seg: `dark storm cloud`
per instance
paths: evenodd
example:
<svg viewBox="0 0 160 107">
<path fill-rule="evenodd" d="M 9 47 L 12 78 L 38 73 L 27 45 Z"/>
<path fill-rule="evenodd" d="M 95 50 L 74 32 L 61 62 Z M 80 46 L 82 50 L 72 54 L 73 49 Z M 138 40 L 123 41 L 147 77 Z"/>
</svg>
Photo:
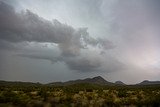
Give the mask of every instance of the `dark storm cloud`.
<svg viewBox="0 0 160 107">
<path fill-rule="evenodd" d="M 65 62 L 68 67 L 73 70 L 82 71 L 94 71 L 101 66 L 101 62 L 100 60 L 94 60 L 98 58 L 94 57 L 95 59 L 90 58 L 86 57 L 81 57 L 81 50 L 83 49 L 87 50 L 88 49 L 88 45 L 104 50 L 103 51 L 114 48 L 114 45 L 109 40 L 105 39 L 98 38 L 96 39 L 90 36 L 88 32 L 87 33 L 87 28 L 83 28 L 75 29 L 69 25 L 60 23 L 58 20 L 48 21 L 34 13 L 33 13 L 29 10 L 23 11 L 20 13 L 15 12 L 14 8 L 11 6 L 3 2 L 0 2 L 0 40 L 5 42 L 0 44 L 1 49 L 2 48 L 8 48 L 17 44 L 17 43 L 28 42 L 37 42 L 41 43 L 45 42 L 52 43 L 56 43 L 62 54 L 58 57 L 49 56 L 45 55 L 37 54 L 31 54 L 25 53 L 17 54 L 17 56 L 26 57 L 33 59 L 39 59 L 48 60 L 54 63 L 59 61 L 61 62 Z"/>
<path fill-rule="evenodd" d="M 71 59 L 65 59 L 65 62 L 70 69 L 82 72 L 108 72 L 106 73 L 120 71 L 124 70 L 126 65 L 119 61 L 115 58 L 109 55 L 107 56 L 98 55 L 93 53 L 91 54 L 90 54 L 83 56 Z"/>
<path fill-rule="evenodd" d="M 82 28 L 78 29 L 77 30 L 70 26 L 65 24 L 60 23 L 58 20 L 49 21 L 42 18 L 28 10 L 24 11 L 20 13 L 15 12 L 14 8 L 9 5 L 2 2 L 0 2 L 0 39 L 15 43 L 20 42 L 26 41 L 31 42 L 46 42 L 57 43 L 62 52 L 62 55 L 69 56 L 74 56 L 79 55 L 80 51 L 81 48 L 85 48 L 84 47 L 81 42 L 82 38 L 87 45 L 99 45 L 105 48 L 106 50 L 106 44 L 112 48 L 111 42 L 101 43 L 101 41 L 95 39 L 89 36 L 87 30 Z M 93 39 L 88 42 L 87 41 L 89 40 L 86 40 L 85 36 L 87 36 L 91 39 Z"/>
<path fill-rule="evenodd" d="M 84 72 L 89 72 L 93 71 L 98 70 L 98 69 L 101 65 L 102 64 L 101 61 L 93 59 L 90 59 L 86 57 L 82 58 L 77 58 L 72 60 L 68 60 L 66 61 L 68 66 L 70 69 Z"/>
</svg>

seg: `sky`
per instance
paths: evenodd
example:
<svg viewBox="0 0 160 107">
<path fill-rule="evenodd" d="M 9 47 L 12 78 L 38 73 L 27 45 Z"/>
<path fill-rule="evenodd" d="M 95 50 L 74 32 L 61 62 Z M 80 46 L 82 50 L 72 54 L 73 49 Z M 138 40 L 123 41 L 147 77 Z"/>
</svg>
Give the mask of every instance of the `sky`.
<svg viewBox="0 0 160 107">
<path fill-rule="evenodd" d="M 0 0 L 0 80 L 15 81 L 23 81 L 47 83 L 55 81 L 64 81 L 87 78 L 97 76 L 101 76 L 108 81 L 113 82 L 120 80 L 127 84 L 134 84 L 146 80 L 160 80 L 160 20 L 160 1 L 158 0 Z"/>
</svg>

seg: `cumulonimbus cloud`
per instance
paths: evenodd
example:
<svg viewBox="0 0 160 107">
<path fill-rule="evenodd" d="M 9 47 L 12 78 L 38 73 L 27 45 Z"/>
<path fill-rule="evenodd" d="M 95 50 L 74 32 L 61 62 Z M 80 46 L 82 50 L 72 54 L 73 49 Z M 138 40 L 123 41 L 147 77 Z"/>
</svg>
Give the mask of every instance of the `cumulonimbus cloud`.
<svg viewBox="0 0 160 107">
<path fill-rule="evenodd" d="M 88 45 L 99 45 L 103 47 L 105 48 L 103 49 L 109 49 L 113 47 L 111 42 L 108 42 L 108 40 L 104 41 L 107 43 L 105 45 L 104 42 L 100 41 L 89 36 L 89 34 L 85 28 L 75 29 L 72 27 L 68 25 L 60 23 L 58 20 L 49 21 L 44 19 L 45 18 L 40 17 L 36 14 L 35 14 L 28 10 L 24 11 L 19 13 L 15 12 L 14 8 L 11 6 L 2 2 L 0 2 L 0 39 L 5 40 L 11 42 L 21 42 L 25 41 L 32 42 L 46 42 L 57 43 L 62 52 L 63 55 L 78 55 L 80 51 L 80 49 L 84 47 L 81 40 L 82 40 Z M 108 45 L 109 47 L 105 46 Z"/>
<path fill-rule="evenodd" d="M 94 39 L 96 38 L 91 37 L 87 31 L 87 28 L 83 28 L 75 29 L 71 26 L 64 24 L 60 23 L 59 21 L 55 19 L 52 21 L 47 20 L 28 10 L 19 12 L 16 12 L 13 7 L 3 2 L 0 2 L 0 40 L 5 41 L 12 43 L 28 42 L 38 42 L 42 43 L 45 42 L 52 43 L 56 43 L 59 48 L 61 52 L 61 58 L 53 58 L 42 56 L 44 57 L 39 56 L 24 54 L 18 56 L 20 56 L 38 59 L 42 59 L 51 60 L 52 62 L 63 61 L 67 64 L 70 69 L 77 70 L 81 70 L 85 71 L 90 70 L 88 71 L 93 70 L 101 66 L 101 62 L 93 59 L 83 58 L 80 57 L 81 51 L 81 49 L 87 49 L 88 45 L 99 48 L 103 50 L 111 49 L 115 47 L 114 46 L 110 40 L 100 38 Z M 70 59 L 69 59 L 64 57 L 75 57 Z"/>
</svg>

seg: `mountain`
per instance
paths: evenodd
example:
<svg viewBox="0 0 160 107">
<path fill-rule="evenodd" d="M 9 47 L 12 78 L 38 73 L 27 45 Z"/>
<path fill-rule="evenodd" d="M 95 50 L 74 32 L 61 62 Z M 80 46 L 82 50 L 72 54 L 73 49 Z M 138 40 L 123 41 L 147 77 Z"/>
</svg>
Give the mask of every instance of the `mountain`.
<svg viewBox="0 0 160 107">
<path fill-rule="evenodd" d="M 51 85 L 70 85 L 80 83 L 89 83 L 94 84 L 107 85 L 114 85 L 114 83 L 106 81 L 105 79 L 100 76 L 98 76 L 96 77 L 83 79 L 73 80 L 65 82 L 55 82 L 48 84 Z"/>
<path fill-rule="evenodd" d="M 49 85 L 62 86 L 71 85 L 87 83 L 88 85 L 88 83 L 92 85 L 93 84 L 103 85 L 114 86 L 122 86 L 127 84 L 125 84 L 121 81 L 117 81 L 114 83 L 107 81 L 103 78 L 100 76 L 95 76 L 97 77 L 82 79 L 72 80 L 64 82 L 54 82 L 46 84 L 42 84 L 37 82 L 37 83 L 28 82 L 14 81 L 6 81 L 0 80 L 0 87 L 7 86 L 36 86 Z M 153 81 L 146 80 L 142 81 L 143 82 L 136 84 L 132 84 L 136 86 L 137 85 L 143 86 L 144 85 L 158 85 L 158 86 L 160 85 L 160 81 Z"/>
<path fill-rule="evenodd" d="M 121 81 L 116 81 L 115 84 L 118 85 L 127 85 Z"/>
<path fill-rule="evenodd" d="M 153 81 L 145 80 L 140 83 L 136 85 L 160 85 L 160 81 Z"/>
</svg>

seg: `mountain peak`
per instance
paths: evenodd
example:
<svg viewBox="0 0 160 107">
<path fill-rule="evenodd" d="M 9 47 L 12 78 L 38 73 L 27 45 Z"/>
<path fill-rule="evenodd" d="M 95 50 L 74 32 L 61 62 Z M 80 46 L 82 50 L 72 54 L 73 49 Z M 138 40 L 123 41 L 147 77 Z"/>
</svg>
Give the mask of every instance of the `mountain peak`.
<svg viewBox="0 0 160 107">
<path fill-rule="evenodd" d="M 115 84 L 120 85 L 126 85 L 121 81 L 116 81 Z"/>
<path fill-rule="evenodd" d="M 113 85 L 113 83 L 106 81 L 103 77 L 99 76 L 95 76 L 97 77 L 83 79 L 73 80 L 64 82 L 59 85 L 69 85 L 79 83 L 88 83 L 95 84 L 108 85 Z M 52 83 L 52 84 L 56 84 L 54 83 L 56 82 Z"/>
<path fill-rule="evenodd" d="M 151 82 L 148 80 L 143 80 L 145 81 L 141 81 L 144 82 Z"/>
<path fill-rule="evenodd" d="M 106 80 L 104 78 L 100 76 L 95 76 L 97 77 L 93 77 L 92 79 L 101 80 Z"/>
<path fill-rule="evenodd" d="M 98 76 L 88 79 L 88 82 L 92 83 L 101 84 L 112 84 L 110 82 L 106 81 L 103 77 L 99 76 Z"/>
</svg>

